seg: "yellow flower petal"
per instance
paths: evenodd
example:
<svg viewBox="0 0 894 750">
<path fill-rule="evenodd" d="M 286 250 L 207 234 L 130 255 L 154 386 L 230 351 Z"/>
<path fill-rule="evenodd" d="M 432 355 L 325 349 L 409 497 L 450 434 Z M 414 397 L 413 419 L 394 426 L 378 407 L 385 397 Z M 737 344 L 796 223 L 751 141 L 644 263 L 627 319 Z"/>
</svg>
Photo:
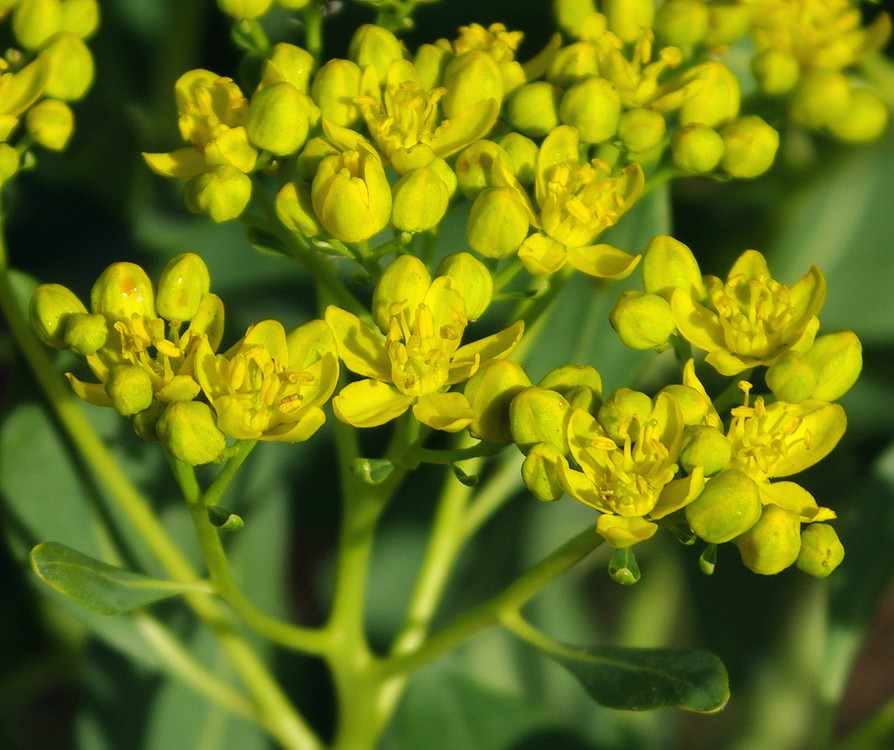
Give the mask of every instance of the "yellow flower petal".
<svg viewBox="0 0 894 750">
<path fill-rule="evenodd" d="M 652 537 L 658 531 L 658 525 L 639 517 L 632 517 L 626 518 L 613 515 L 603 514 L 597 519 L 596 531 L 614 547 L 619 548 L 626 548 Z"/>
<path fill-rule="evenodd" d="M 724 349 L 725 343 L 723 330 L 716 315 L 698 302 L 686 291 L 678 288 L 672 293 L 671 302 L 675 321 L 680 334 L 696 347 L 709 352 L 720 349 Z"/>
<path fill-rule="evenodd" d="M 797 483 L 788 481 L 758 483 L 762 504 L 767 505 L 772 504 L 786 509 L 798 514 L 802 522 L 824 521 L 836 518 L 835 512 L 828 508 L 820 507 L 811 493 Z"/>
<path fill-rule="evenodd" d="M 361 376 L 386 381 L 391 379 L 391 366 L 385 346 L 384 339 L 355 315 L 334 306 L 329 306 L 325 313 L 325 320 L 330 327 L 335 338 L 339 356 L 347 368 Z"/>
<path fill-rule="evenodd" d="M 567 263 L 567 254 L 565 246 L 561 243 L 547 235 L 538 232 L 528 237 L 521 246 L 517 253 L 519 259 L 529 273 L 533 275 L 544 274 L 553 274 L 562 268 Z"/>
<path fill-rule="evenodd" d="M 164 153 L 142 153 L 143 157 L 149 167 L 158 174 L 167 177 L 191 177 L 208 171 L 209 167 L 203 154 L 192 148 L 187 147 Z"/>
<path fill-rule="evenodd" d="M 431 394 L 421 398 L 413 407 L 413 414 L 418 421 L 434 429 L 450 432 L 456 432 L 468 426 L 474 420 L 474 413 L 465 394 L 454 392 Z"/>
<path fill-rule="evenodd" d="M 377 380 L 367 379 L 348 384 L 332 401 L 333 409 L 339 420 L 353 426 L 362 428 L 382 425 L 402 415 L 410 406 L 412 398 L 404 395 L 391 385 Z"/>
<path fill-rule="evenodd" d="M 450 366 L 449 384 L 454 384 L 467 379 L 485 362 L 508 355 L 520 341 L 524 331 L 524 321 L 517 321 L 516 323 L 500 332 L 463 346 L 456 350 L 455 354 Z"/>
<path fill-rule="evenodd" d="M 567 260 L 574 268 L 592 277 L 615 280 L 625 278 L 631 273 L 640 261 L 641 256 L 634 256 L 607 244 L 599 244 L 595 245 L 568 249 Z"/>
</svg>

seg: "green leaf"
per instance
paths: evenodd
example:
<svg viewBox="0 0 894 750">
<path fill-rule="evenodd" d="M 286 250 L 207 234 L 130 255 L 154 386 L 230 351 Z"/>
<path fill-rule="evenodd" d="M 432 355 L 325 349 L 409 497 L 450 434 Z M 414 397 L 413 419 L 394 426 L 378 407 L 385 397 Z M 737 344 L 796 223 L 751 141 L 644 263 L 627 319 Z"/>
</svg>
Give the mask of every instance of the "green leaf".
<svg viewBox="0 0 894 750">
<path fill-rule="evenodd" d="M 107 564 L 61 544 L 49 542 L 34 546 L 30 556 L 31 567 L 43 581 L 91 611 L 106 615 L 118 614 L 196 589 L 196 584 L 182 584 L 171 581 L 156 580 L 135 572 Z"/>
<path fill-rule="evenodd" d="M 729 697 L 728 677 L 724 665 L 716 655 L 701 649 L 672 650 L 668 649 L 642 649 L 601 646 L 597 647 L 563 647 L 560 652 L 555 650 L 543 651 L 578 679 L 592 698 L 601 705 L 612 708 L 642 711 L 663 708 L 677 708 L 699 712 L 714 712 L 723 708 Z"/>
</svg>

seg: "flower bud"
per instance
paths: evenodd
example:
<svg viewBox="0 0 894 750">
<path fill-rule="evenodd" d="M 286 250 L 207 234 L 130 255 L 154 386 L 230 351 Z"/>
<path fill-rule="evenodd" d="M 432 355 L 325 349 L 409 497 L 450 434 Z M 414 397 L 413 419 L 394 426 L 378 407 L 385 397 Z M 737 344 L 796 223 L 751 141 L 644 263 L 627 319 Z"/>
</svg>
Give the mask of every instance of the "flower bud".
<svg viewBox="0 0 894 750">
<path fill-rule="evenodd" d="M 774 575 L 794 564 L 798 558 L 801 544 L 800 533 L 800 518 L 796 512 L 771 504 L 764 507 L 761 517 L 756 524 L 736 541 L 743 562 L 748 569 L 762 575 Z"/>
<path fill-rule="evenodd" d="M 666 121 L 660 113 L 653 110 L 638 108 L 634 108 L 622 112 L 618 121 L 617 134 L 623 145 L 630 153 L 639 154 L 658 146 L 666 131 Z"/>
<path fill-rule="evenodd" d="M 361 111 L 355 100 L 361 93 L 361 70 L 353 61 L 341 59 L 332 59 L 322 66 L 314 76 L 311 88 L 313 99 L 320 108 L 322 116 L 327 120 L 343 127 L 351 128 L 361 120 Z"/>
<path fill-rule="evenodd" d="M 825 578 L 844 560 L 845 551 L 833 527 L 823 523 L 814 523 L 807 526 L 801 533 L 801 545 L 796 564 L 801 571 L 817 578 Z"/>
<path fill-rule="evenodd" d="M 687 48 L 697 44 L 702 41 L 708 31 L 709 17 L 708 5 L 697 0 L 667 0 L 656 12 L 654 24 L 654 29 L 657 37 L 664 43 L 678 47 Z"/>
<path fill-rule="evenodd" d="M 679 122 L 683 125 L 698 123 L 712 127 L 721 125 L 735 118 L 738 113 L 740 104 L 740 87 L 736 75 L 725 65 L 718 61 L 711 60 L 693 67 L 686 75 L 691 80 L 701 80 L 700 85 L 684 99 L 678 113 Z"/>
<path fill-rule="evenodd" d="M 628 43 L 636 41 L 643 33 L 644 28 L 652 28 L 655 12 L 655 5 L 654 0 L 603 0 L 602 9 L 607 19 L 609 30 L 618 36 L 623 42 Z"/>
<path fill-rule="evenodd" d="M 708 126 L 701 123 L 691 123 L 680 128 L 674 132 L 671 141 L 671 153 L 674 164 L 686 173 L 701 174 L 711 172 L 720 162 L 723 155 L 724 145 L 723 140 L 719 133 Z"/>
<path fill-rule="evenodd" d="M 556 391 L 565 397 L 573 408 L 580 408 L 594 415 L 602 402 L 602 379 L 597 370 L 591 366 L 585 365 L 561 365 L 548 372 L 537 385 L 541 388 Z"/>
<path fill-rule="evenodd" d="M 569 36 L 575 36 L 587 16 L 597 11 L 593 0 L 554 0 L 553 5 L 553 11 L 558 27 Z"/>
<path fill-rule="evenodd" d="M 546 81 L 537 81 L 524 84 L 515 89 L 508 99 L 505 110 L 505 116 L 513 128 L 528 136 L 541 137 L 546 135 L 559 125 L 559 102 L 563 93 L 557 87 Z"/>
<path fill-rule="evenodd" d="M 466 230 L 467 241 L 473 249 L 485 256 L 495 258 L 503 258 L 515 253 L 528 234 L 529 224 L 527 212 L 524 206 L 511 188 L 496 187 L 483 190 L 475 200 L 470 210 Z"/>
<path fill-rule="evenodd" d="M 190 178 L 184 186 L 184 201 L 187 209 L 194 213 L 208 215 L 216 224 L 234 219 L 241 215 L 250 201 L 252 186 L 249 176 L 229 165 L 218 165 L 207 172 Z"/>
<path fill-rule="evenodd" d="M 473 49 L 458 56 L 449 62 L 444 72 L 443 83 L 447 91 L 441 102 L 443 111 L 447 118 L 452 118 L 483 100 L 494 100 L 499 107 L 502 103 L 504 91 L 502 74 L 499 65 L 492 56 L 483 51 Z"/>
<path fill-rule="evenodd" d="M 586 42 L 576 42 L 557 51 L 550 63 L 547 73 L 547 80 L 562 89 L 566 89 L 578 82 L 592 76 L 598 75 L 599 69 L 599 63 L 598 52 L 595 46 Z"/>
<path fill-rule="evenodd" d="M 431 276 L 426 265 L 418 258 L 408 253 L 397 257 L 385 270 L 377 282 L 373 294 L 371 310 L 373 319 L 382 331 L 388 331 L 395 303 L 406 306 L 410 310 L 416 310 L 423 302 L 432 282 Z"/>
<path fill-rule="evenodd" d="M 214 352 L 218 348 L 222 339 L 224 330 L 224 307 L 221 299 L 212 292 L 203 296 L 196 314 L 190 321 L 189 330 L 207 337 L 210 347 Z"/>
<path fill-rule="evenodd" d="M 492 141 L 482 139 L 472 144 L 462 151 L 456 162 L 456 173 L 458 186 L 466 198 L 472 199 L 478 196 L 481 191 L 493 184 L 492 176 L 497 172 L 502 171 L 512 173 L 512 162 L 508 154 L 498 145 Z"/>
<path fill-rule="evenodd" d="M 296 169 L 299 176 L 307 182 L 312 182 L 317 173 L 320 164 L 325 157 L 339 155 L 341 151 L 324 138 L 314 137 L 308 141 L 296 160 Z"/>
<path fill-rule="evenodd" d="M 197 313 L 202 299 L 210 290 L 210 276 L 207 266 L 201 257 L 194 253 L 186 252 L 171 258 L 162 269 L 158 282 L 155 305 L 158 315 L 168 321 L 177 322 L 190 321 Z"/>
<path fill-rule="evenodd" d="M 108 325 L 104 316 L 99 314 L 79 313 L 73 313 L 67 317 L 64 333 L 64 344 L 75 353 L 85 357 L 94 354 L 106 344 L 108 337 Z"/>
<path fill-rule="evenodd" d="M 773 163 L 779 144 L 779 133 L 758 116 L 752 115 L 740 118 L 725 126 L 721 132 L 724 147 L 720 165 L 727 174 L 737 178 L 754 178 L 766 172 Z"/>
<path fill-rule="evenodd" d="M 533 140 L 515 132 L 510 132 L 501 139 L 499 143 L 511 160 L 513 173 L 520 183 L 524 185 L 532 185 L 535 180 L 535 167 L 539 150 L 537 145 Z"/>
<path fill-rule="evenodd" d="M 74 117 L 71 109 L 63 102 L 51 99 L 44 99 L 29 109 L 26 115 L 26 128 L 34 141 L 45 148 L 54 151 L 60 151 L 65 148 L 74 130 Z"/>
<path fill-rule="evenodd" d="M 304 49 L 288 43 L 277 43 L 265 64 L 259 88 L 265 87 L 280 82 L 289 83 L 299 91 L 306 94 L 309 88 L 310 79 L 315 63 L 313 56 Z"/>
<path fill-rule="evenodd" d="M 217 0 L 218 6 L 221 11 L 238 20 L 249 20 L 257 18 L 265 14 L 268 10 L 272 3 L 272 0 Z"/>
<path fill-rule="evenodd" d="M 493 278 L 491 273 L 483 263 L 469 253 L 460 252 L 449 255 L 442 260 L 438 267 L 436 276 L 449 276 L 453 281 L 455 288 L 461 293 L 466 305 L 466 314 L 470 320 L 475 320 L 483 314 L 491 302 L 493 291 Z"/>
<path fill-rule="evenodd" d="M 536 386 L 523 389 L 512 401 L 509 411 L 512 438 L 522 453 L 528 454 L 537 444 L 548 444 L 563 455 L 568 453 L 566 430 L 568 421 L 572 408 L 567 398 L 559 392 Z"/>
<path fill-rule="evenodd" d="M 803 355 L 816 375 L 816 386 L 809 397 L 823 401 L 833 402 L 846 393 L 856 381 L 862 369 L 862 343 L 853 331 L 846 330 L 823 335 L 817 338 L 812 347 Z"/>
<path fill-rule="evenodd" d="M 129 364 L 118 364 L 111 368 L 105 387 L 106 392 L 118 412 L 125 416 L 130 416 L 146 409 L 151 405 L 154 393 L 149 373 L 142 366 Z"/>
<path fill-rule="evenodd" d="M 800 67 L 796 57 L 788 52 L 776 49 L 767 49 L 755 55 L 751 62 L 751 70 L 762 91 L 771 96 L 781 96 L 789 93 L 797 84 L 800 74 Z"/>
<path fill-rule="evenodd" d="M 688 474 L 692 474 L 697 467 L 701 467 L 704 471 L 705 476 L 712 476 L 726 468 L 732 457 L 732 447 L 730 442 L 720 429 L 705 425 L 696 425 L 685 428 L 682 442 L 680 456 L 680 464 Z"/>
<path fill-rule="evenodd" d="M 597 419 L 609 437 L 621 446 L 627 437 L 634 440 L 639 436 L 641 428 L 646 424 L 651 415 L 653 406 L 652 401 L 646 394 L 626 388 L 618 388 L 610 393 L 597 412 Z"/>
<path fill-rule="evenodd" d="M 413 66 L 419 77 L 420 82 L 426 90 L 431 90 L 441 85 L 445 69 L 452 56 L 451 51 L 443 46 L 432 44 L 422 44 L 418 48 L 413 60 Z"/>
<path fill-rule="evenodd" d="M 654 349 L 666 346 L 669 338 L 676 328 L 670 304 L 662 297 L 651 293 L 629 290 L 622 293 L 610 315 L 610 322 L 625 345 L 636 350 Z"/>
<path fill-rule="evenodd" d="M 529 378 L 520 365 L 507 359 L 493 359 L 480 368 L 467 382 L 464 393 L 470 404 L 475 417 L 469 427 L 469 432 L 474 436 L 494 443 L 508 443 L 514 438 L 510 428 L 510 405 L 518 395 L 531 385 Z"/>
<path fill-rule="evenodd" d="M 564 493 L 564 489 L 559 479 L 558 468 L 559 464 L 565 460 L 561 452 L 553 446 L 547 443 L 541 443 L 534 446 L 526 456 L 522 466 L 522 479 L 528 488 L 539 500 L 552 501 L 561 498 Z"/>
<path fill-rule="evenodd" d="M 66 348 L 64 337 L 67 318 L 73 314 L 83 314 L 87 313 L 86 307 L 74 293 L 66 287 L 58 284 L 40 284 L 32 295 L 29 307 L 29 316 L 32 327 L 37 335 L 46 345 L 60 349 Z"/>
<path fill-rule="evenodd" d="M 817 377 L 809 361 L 803 354 L 789 350 L 780 359 L 767 369 L 765 376 L 766 384 L 777 398 L 788 403 L 799 403 L 809 398 L 817 386 Z"/>
<path fill-rule="evenodd" d="M 669 235 L 658 235 L 651 240 L 644 253 L 642 270 L 645 290 L 659 295 L 669 300 L 675 288 L 682 288 L 689 294 L 699 299 L 703 297 L 703 284 L 701 272 L 697 261 L 689 248 L 683 243 Z"/>
<path fill-rule="evenodd" d="M 570 87 L 562 98 L 559 109 L 560 118 L 562 122 L 577 128 L 581 141 L 592 144 L 601 143 L 613 137 L 617 130 L 621 109 L 620 97 L 614 84 L 604 78 L 590 77 Z"/>
<path fill-rule="evenodd" d="M 751 28 L 751 7 L 743 3 L 725 3 L 713 2 L 708 5 L 709 17 L 708 26 L 703 41 L 705 45 L 725 47 L 734 43 L 746 35 Z"/>
<path fill-rule="evenodd" d="M 879 137 L 887 126 L 889 114 L 886 106 L 876 93 L 868 89 L 860 88 L 851 90 L 847 111 L 840 116 L 828 122 L 827 126 L 829 133 L 839 140 L 848 143 L 862 143 L 872 141 Z"/>
<path fill-rule="evenodd" d="M 93 80 L 94 74 L 94 62 L 90 50 L 80 38 L 71 33 L 60 33 L 41 53 L 41 57 L 45 57 L 49 69 L 44 90 L 45 96 L 66 101 L 76 101 L 85 95 Z"/>
<path fill-rule="evenodd" d="M 371 24 L 363 24 L 355 31 L 349 46 L 349 57 L 363 70 L 369 66 L 374 67 L 380 81 L 385 81 L 389 67 L 394 60 L 403 60 L 403 49 L 401 43 L 393 33 L 383 27 Z"/>
<path fill-rule="evenodd" d="M 20 158 L 17 150 L 13 147 L 6 143 L 0 143 L 0 186 L 14 176 L 18 171 L 20 164 Z"/>
<path fill-rule="evenodd" d="M 250 105 L 250 112 L 247 127 L 248 138 L 256 146 L 279 156 L 286 156 L 296 152 L 305 144 L 310 126 L 310 111 L 316 107 L 310 98 L 288 83 L 280 82 L 265 87 L 253 95 Z"/>
<path fill-rule="evenodd" d="M 289 182 L 284 185 L 277 194 L 275 200 L 275 209 L 278 219 L 291 231 L 301 236 L 312 237 L 322 234 L 324 230 L 314 213 L 309 185 L 304 182 L 299 183 Z"/>
<path fill-rule="evenodd" d="M 711 403 L 707 397 L 696 389 L 687 385 L 675 384 L 670 384 L 661 389 L 659 393 L 666 393 L 672 397 L 680 407 L 684 425 L 689 426 L 703 425 Z"/>
<path fill-rule="evenodd" d="M 450 197 L 448 187 L 434 169 L 424 166 L 409 170 L 392 186 L 392 224 L 397 229 L 410 232 L 420 232 L 429 230 L 437 226 L 446 212 Z"/>
<path fill-rule="evenodd" d="M 185 401 L 169 404 L 158 421 L 156 429 L 159 438 L 165 446 L 178 460 L 192 466 L 210 463 L 218 460 L 226 447 L 226 439 L 223 432 L 217 426 L 214 414 L 206 403 L 195 401 Z"/>
<path fill-rule="evenodd" d="M 91 290 L 90 300 L 92 311 L 117 319 L 129 319 L 133 317 L 152 318 L 156 317 L 153 286 L 146 273 L 140 266 L 127 262 L 118 262 L 110 265 L 98 277 Z"/>
<path fill-rule="evenodd" d="M 12 22 L 12 29 L 19 44 L 27 49 L 35 50 L 41 47 L 62 30 L 63 14 L 63 4 L 58 0 L 21 0 L 13 11 Z"/>
<path fill-rule="evenodd" d="M 850 100 L 850 89 L 846 77 L 837 71 L 818 69 L 814 69 L 804 74 L 793 92 L 789 101 L 789 113 L 792 120 L 797 124 L 810 129 L 819 129 L 846 115 Z"/>
<path fill-rule="evenodd" d="M 62 17 L 61 30 L 75 35 L 82 39 L 90 37 L 95 31 L 99 24 L 99 6 L 97 0 L 64 0 L 62 7 Z"/>
<path fill-rule="evenodd" d="M 331 235 L 344 242 L 357 242 L 366 240 L 382 230 L 389 222 L 392 206 L 391 189 L 380 160 L 372 152 L 346 151 L 339 154 L 326 157 L 321 161 L 311 187 L 311 196 L 314 210 L 321 224 Z"/>
<path fill-rule="evenodd" d="M 746 532 L 760 519 L 762 511 L 759 490 L 756 482 L 743 472 L 733 469 L 726 469 L 709 480 L 704 489 L 685 509 L 685 517 L 692 531 L 701 539 L 709 543 L 720 544 L 731 540 Z"/>
</svg>

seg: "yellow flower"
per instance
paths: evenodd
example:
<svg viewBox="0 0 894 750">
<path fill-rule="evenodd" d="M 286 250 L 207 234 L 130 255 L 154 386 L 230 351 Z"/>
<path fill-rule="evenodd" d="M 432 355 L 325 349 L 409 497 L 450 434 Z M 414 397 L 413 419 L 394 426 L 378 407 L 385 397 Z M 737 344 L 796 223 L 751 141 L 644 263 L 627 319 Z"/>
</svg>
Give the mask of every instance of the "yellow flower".
<svg viewBox="0 0 894 750">
<path fill-rule="evenodd" d="M 0 141 L 5 141 L 19 123 L 19 116 L 41 96 L 45 88 L 49 73 L 48 64 L 43 56 L 15 72 L 8 70 L 6 62 L 0 60 Z"/>
<path fill-rule="evenodd" d="M 615 224 L 639 196 L 645 183 L 641 167 L 635 163 L 628 164 L 618 176 L 612 176 L 610 166 L 597 159 L 583 165 L 579 161 L 579 135 L 572 126 L 559 126 L 544 140 L 538 156 L 535 185 L 535 194 L 540 216 L 532 216 L 532 223 L 540 230 L 527 238 L 518 251 L 519 258 L 530 273 L 555 273 L 567 263 L 586 274 L 600 278 L 618 279 L 628 275 L 640 259 L 606 244 L 589 244 L 605 229 Z"/>
<path fill-rule="evenodd" d="M 826 283 L 822 272 L 816 266 L 790 288 L 771 278 L 765 258 L 758 251 L 748 250 L 734 263 L 725 282 L 713 276 L 704 276 L 706 299 L 699 299 L 693 289 L 677 288 L 671 298 L 673 312 L 679 333 L 696 347 L 708 352 L 706 360 L 722 374 L 733 375 L 758 365 L 772 365 L 789 351 L 803 352 L 811 347 L 819 326 L 817 315 L 825 299 Z"/>
<path fill-rule="evenodd" d="M 335 390 L 339 370 L 332 333 L 323 321 L 311 321 L 287 334 L 281 322 L 265 320 L 250 327 L 243 338 L 224 354 L 216 355 L 205 341 L 201 343 L 196 354 L 196 377 L 217 416 L 217 425 L 226 435 L 238 439 L 253 439 L 270 441 L 299 442 L 307 440 L 325 423 L 325 415 L 321 407 Z"/>
<path fill-rule="evenodd" d="M 335 335 L 339 355 L 346 367 L 364 378 L 346 386 L 333 400 L 334 413 L 342 421 L 357 427 L 371 427 L 384 424 L 400 416 L 411 407 L 416 420 L 435 429 L 457 431 L 469 425 L 475 415 L 465 395 L 448 390 L 451 386 L 467 380 L 487 361 L 506 356 L 520 340 L 523 330 L 521 321 L 500 332 L 463 346 L 462 339 L 468 321 L 466 304 L 454 279 L 445 275 L 432 279 L 424 264 L 413 256 L 405 255 L 398 258 L 388 267 L 377 285 L 373 301 L 373 314 L 378 330 L 360 320 L 357 316 L 334 306 L 328 307 L 325 317 Z"/>
</svg>

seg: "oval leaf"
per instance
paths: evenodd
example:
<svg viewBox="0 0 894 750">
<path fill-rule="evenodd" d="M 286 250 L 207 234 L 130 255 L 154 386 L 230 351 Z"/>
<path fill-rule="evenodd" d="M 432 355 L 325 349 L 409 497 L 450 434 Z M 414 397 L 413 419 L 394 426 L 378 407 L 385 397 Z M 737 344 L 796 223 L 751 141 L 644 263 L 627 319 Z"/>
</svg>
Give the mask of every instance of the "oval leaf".
<svg viewBox="0 0 894 750">
<path fill-rule="evenodd" d="M 163 599 L 198 590 L 207 590 L 204 583 L 182 583 L 153 579 L 141 574 L 105 563 L 59 543 L 50 542 L 37 545 L 32 550 L 30 556 L 31 567 L 38 576 L 52 587 L 91 611 L 105 615 L 120 614 Z"/>
</svg>

